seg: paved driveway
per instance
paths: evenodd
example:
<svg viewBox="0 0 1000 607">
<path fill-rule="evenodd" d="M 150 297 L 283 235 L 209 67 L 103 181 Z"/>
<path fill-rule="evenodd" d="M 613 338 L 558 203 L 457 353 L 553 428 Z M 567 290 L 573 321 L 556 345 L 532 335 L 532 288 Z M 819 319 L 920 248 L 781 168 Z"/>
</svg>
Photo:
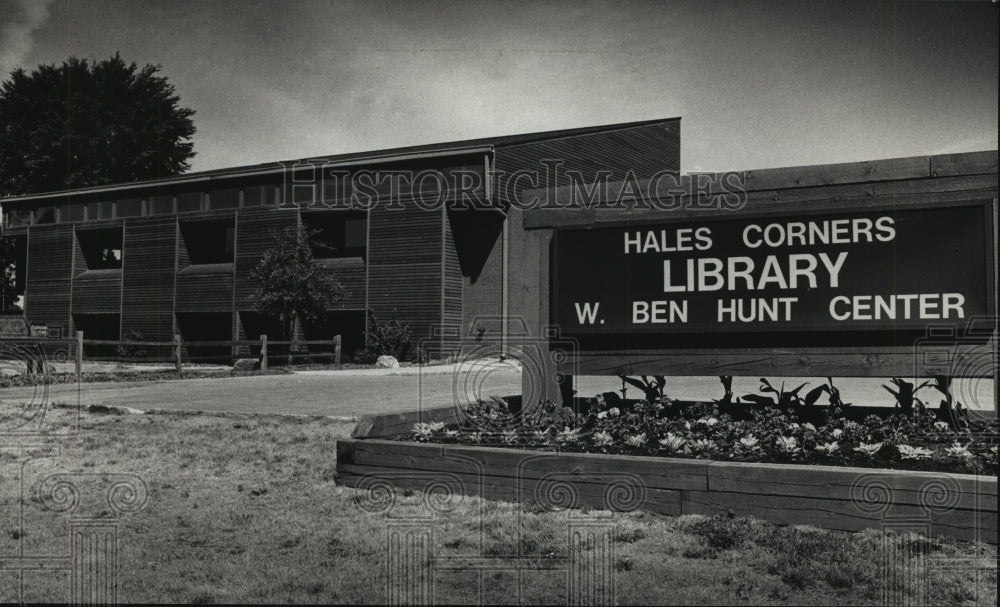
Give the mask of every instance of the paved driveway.
<svg viewBox="0 0 1000 607">
<path fill-rule="evenodd" d="M 89 384 L 0 389 L 0 403 L 33 402 L 99 404 L 146 409 L 163 408 L 210 411 L 231 411 L 341 416 L 356 416 L 368 413 L 396 412 L 468 401 L 480 396 L 520 394 L 520 369 L 506 364 L 492 364 L 457 372 L 449 366 L 384 370 L 319 371 L 267 376 Z M 891 406 L 893 399 L 881 387 L 882 379 L 840 379 L 836 382 L 847 400 L 859 404 Z M 708 399 L 722 395 L 718 379 L 713 377 L 668 378 L 667 392 L 677 399 Z M 993 382 L 988 380 L 956 382 L 956 395 L 971 408 L 993 410 Z M 578 394 L 585 396 L 621 389 L 621 381 L 613 377 L 582 377 L 577 384 Z M 734 391 L 740 396 L 758 388 L 756 378 L 745 377 L 734 380 Z M 824 380 L 820 378 L 787 378 L 787 388 L 808 380 L 811 387 Z M 940 398 L 933 390 L 927 390 L 925 397 L 935 405 Z M 639 397 L 639 390 L 628 388 L 629 397 Z"/>
<path fill-rule="evenodd" d="M 48 403 L 97 404 L 145 409 L 163 408 L 210 411 L 232 411 L 342 416 L 355 416 L 373 412 L 411 411 L 419 406 L 437 406 L 453 402 L 453 394 L 466 392 L 476 385 L 485 396 L 516 394 L 520 393 L 520 370 L 504 365 L 473 376 L 471 386 L 456 380 L 451 370 L 426 369 L 426 373 L 353 372 L 305 372 L 287 375 L 149 381 L 40 386 L 35 388 L 9 388 L 0 390 L 0 403 L 36 402 L 44 398 Z M 471 379 L 467 373 L 457 376 L 459 380 Z"/>
</svg>

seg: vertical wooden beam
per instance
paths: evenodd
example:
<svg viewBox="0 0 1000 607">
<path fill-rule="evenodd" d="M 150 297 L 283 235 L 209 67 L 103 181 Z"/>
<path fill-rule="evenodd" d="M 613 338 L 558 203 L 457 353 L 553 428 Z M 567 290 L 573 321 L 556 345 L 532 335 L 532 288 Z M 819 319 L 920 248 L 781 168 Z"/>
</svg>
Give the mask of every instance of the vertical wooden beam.
<svg viewBox="0 0 1000 607">
<path fill-rule="evenodd" d="M 179 270 L 179 251 L 182 244 L 182 233 L 180 227 L 180 218 L 177 212 L 177 196 L 174 197 L 174 266 L 171 301 L 171 332 L 176 335 L 180 332 L 177 316 L 177 274 Z"/>
<path fill-rule="evenodd" d="M 260 368 L 262 371 L 266 371 L 268 367 L 267 337 L 266 333 L 260 335 L 261 351 Z"/>
<path fill-rule="evenodd" d="M 446 239 L 448 235 L 448 231 L 447 204 L 442 205 L 440 226 L 441 236 L 439 255 L 440 259 L 439 274 L 439 307 L 438 336 L 439 340 L 437 345 L 441 354 L 445 351 L 444 342 L 447 329 L 445 313 L 446 283 Z"/>
<path fill-rule="evenodd" d="M 541 400 L 549 400 L 562 405 L 562 387 L 556 377 L 557 368 L 549 353 L 549 336 L 545 334 L 549 321 L 549 298 L 551 230 L 525 230 L 523 239 L 524 247 L 519 258 L 523 260 L 524 272 L 519 274 L 519 284 L 512 289 L 520 295 L 516 313 L 527 327 L 528 335 L 511 337 L 514 342 L 522 342 L 525 358 L 522 362 L 522 407 L 527 410 L 538 405 Z M 530 260 L 537 260 L 537 266 Z"/>
<path fill-rule="evenodd" d="M 182 337 L 178 334 L 174 334 L 174 351 L 176 371 L 178 376 L 182 375 Z"/>
<path fill-rule="evenodd" d="M 234 213 L 233 222 L 233 251 L 232 266 L 233 268 L 232 279 L 231 320 L 231 338 L 234 343 L 231 345 L 230 357 L 231 361 L 235 361 L 240 355 L 240 347 L 235 343 L 239 338 L 239 328 L 238 315 L 236 307 L 237 293 L 237 284 L 236 261 L 238 257 L 239 237 L 239 224 L 240 212 L 238 208 Z M 239 189 L 239 196 L 238 206 L 242 206 L 243 189 Z"/>
<path fill-rule="evenodd" d="M 119 281 L 119 325 L 118 340 L 122 339 L 123 335 L 123 328 L 125 300 L 125 293 L 124 289 L 125 281 L 126 259 L 128 252 L 126 246 L 126 242 L 128 231 L 128 221 L 123 220 L 121 226 L 121 271 Z M 175 274 L 176 272 L 176 262 L 175 264 Z"/>
<path fill-rule="evenodd" d="M 77 331 L 76 334 L 75 370 L 77 378 L 77 382 L 80 383 L 82 376 L 83 349 L 84 337 L 84 331 Z"/>
<path fill-rule="evenodd" d="M 341 352 L 342 340 L 341 335 L 337 334 L 334 338 L 334 363 L 340 366 L 341 362 Z"/>
</svg>

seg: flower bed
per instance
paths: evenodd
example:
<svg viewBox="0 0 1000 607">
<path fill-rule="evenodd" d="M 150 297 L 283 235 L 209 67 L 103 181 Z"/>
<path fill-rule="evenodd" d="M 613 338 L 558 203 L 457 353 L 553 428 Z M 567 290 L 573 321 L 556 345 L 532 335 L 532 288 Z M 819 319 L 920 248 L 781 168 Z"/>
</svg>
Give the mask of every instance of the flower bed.
<svg viewBox="0 0 1000 607">
<path fill-rule="evenodd" d="M 584 414 L 546 404 L 524 416 L 511 411 L 500 399 L 459 410 L 452 407 L 361 418 L 350 439 L 338 441 L 337 480 L 341 484 L 365 490 L 357 499 L 380 502 L 392 499 L 392 487 L 423 490 L 433 507 L 446 507 L 448 495 L 461 494 L 532 503 L 545 507 L 582 507 L 623 511 L 642 509 L 671 515 L 692 514 L 754 516 L 780 524 L 807 524 L 825 528 L 855 531 L 871 527 L 997 543 L 997 483 L 995 435 L 958 432 L 929 415 L 873 417 L 856 422 L 833 416 L 820 426 L 798 421 L 795 412 L 763 407 L 739 421 L 709 405 L 682 407 L 669 402 L 640 403 L 631 407 L 594 407 Z"/>
<path fill-rule="evenodd" d="M 957 430 L 931 412 L 919 410 L 908 415 L 896 414 L 886 417 L 870 415 L 859 422 L 829 412 L 821 425 L 801 421 L 795 410 L 770 407 L 750 409 L 748 419 L 736 419 L 713 404 L 682 406 L 668 400 L 642 401 L 629 407 L 608 406 L 599 398 L 585 415 L 547 403 L 524 415 L 513 412 L 499 399 L 477 403 L 462 410 L 453 422 L 435 421 L 416 423 L 409 432 L 399 432 L 395 439 L 448 444 L 482 445 L 592 453 L 612 453 L 741 462 L 786 463 L 916 470 L 988 475 L 997 475 L 998 446 L 996 432 L 977 433 Z"/>
</svg>

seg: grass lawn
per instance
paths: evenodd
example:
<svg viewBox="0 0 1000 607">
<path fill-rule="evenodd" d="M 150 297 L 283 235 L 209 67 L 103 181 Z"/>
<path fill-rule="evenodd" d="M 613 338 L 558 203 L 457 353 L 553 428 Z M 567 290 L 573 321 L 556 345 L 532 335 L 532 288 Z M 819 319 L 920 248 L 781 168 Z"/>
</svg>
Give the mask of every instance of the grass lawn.
<svg viewBox="0 0 1000 607">
<path fill-rule="evenodd" d="M 334 484 L 336 439 L 348 435 L 354 424 L 322 418 L 234 415 L 125 415 L 82 413 L 75 435 L 48 442 L 61 448 L 45 458 L 43 446 L 15 446 L 0 435 L 0 557 L 68 554 L 68 514 L 46 512 L 32 490 L 37 482 L 52 472 L 91 473 L 131 472 L 139 475 L 149 487 L 149 502 L 142 511 L 121 516 L 118 599 L 122 602 L 329 603 L 384 603 L 388 567 L 402 556 L 387 549 L 387 535 L 401 524 L 431 532 L 436 557 L 452 557 L 453 569 L 432 568 L 434 602 L 565 603 L 568 561 L 591 561 L 603 545 L 588 541 L 569 551 L 567 539 L 569 527 L 582 521 L 610 534 L 610 551 L 602 552 L 615 575 L 605 589 L 621 604 L 882 604 L 883 592 L 902 593 L 894 600 L 932 604 L 996 604 L 996 549 L 992 546 L 868 532 L 856 534 L 774 526 L 753 520 L 569 511 L 540 512 L 537 508 L 461 497 L 429 510 L 421 493 L 400 493 L 390 509 L 363 508 L 355 498 L 360 493 Z M 66 571 L 17 573 L 0 567 L 0 601 L 66 602 L 70 576 Z M 46 425 L 64 430 L 77 426 L 76 410 L 57 408 L 47 411 Z M 83 494 L 75 515 L 107 515 L 106 505 Z M 512 570 L 516 561 L 530 566 L 519 575 Z M 27 487 L 21 525 L 21 486 Z M 429 565 L 426 558 L 417 554 L 418 570 Z"/>
</svg>

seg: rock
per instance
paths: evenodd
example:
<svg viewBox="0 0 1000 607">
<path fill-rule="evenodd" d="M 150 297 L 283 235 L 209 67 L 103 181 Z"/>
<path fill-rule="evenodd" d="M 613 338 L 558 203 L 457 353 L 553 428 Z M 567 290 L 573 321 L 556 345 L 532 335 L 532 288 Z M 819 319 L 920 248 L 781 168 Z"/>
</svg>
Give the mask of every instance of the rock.
<svg viewBox="0 0 1000 607">
<path fill-rule="evenodd" d="M 377 360 L 375 364 L 376 368 L 399 368 L 400 366 L 398 361 L 395 357 L 387 355 L 381 355 Z"/>
<path fill-rule="evenodd" d="M 245 359 L 237 359 L 234 363 L 232 369 L 234 371 L 248 371 L 260 369 L 260 362 L 256 359 L 243 358 Z"/>
</svg>

